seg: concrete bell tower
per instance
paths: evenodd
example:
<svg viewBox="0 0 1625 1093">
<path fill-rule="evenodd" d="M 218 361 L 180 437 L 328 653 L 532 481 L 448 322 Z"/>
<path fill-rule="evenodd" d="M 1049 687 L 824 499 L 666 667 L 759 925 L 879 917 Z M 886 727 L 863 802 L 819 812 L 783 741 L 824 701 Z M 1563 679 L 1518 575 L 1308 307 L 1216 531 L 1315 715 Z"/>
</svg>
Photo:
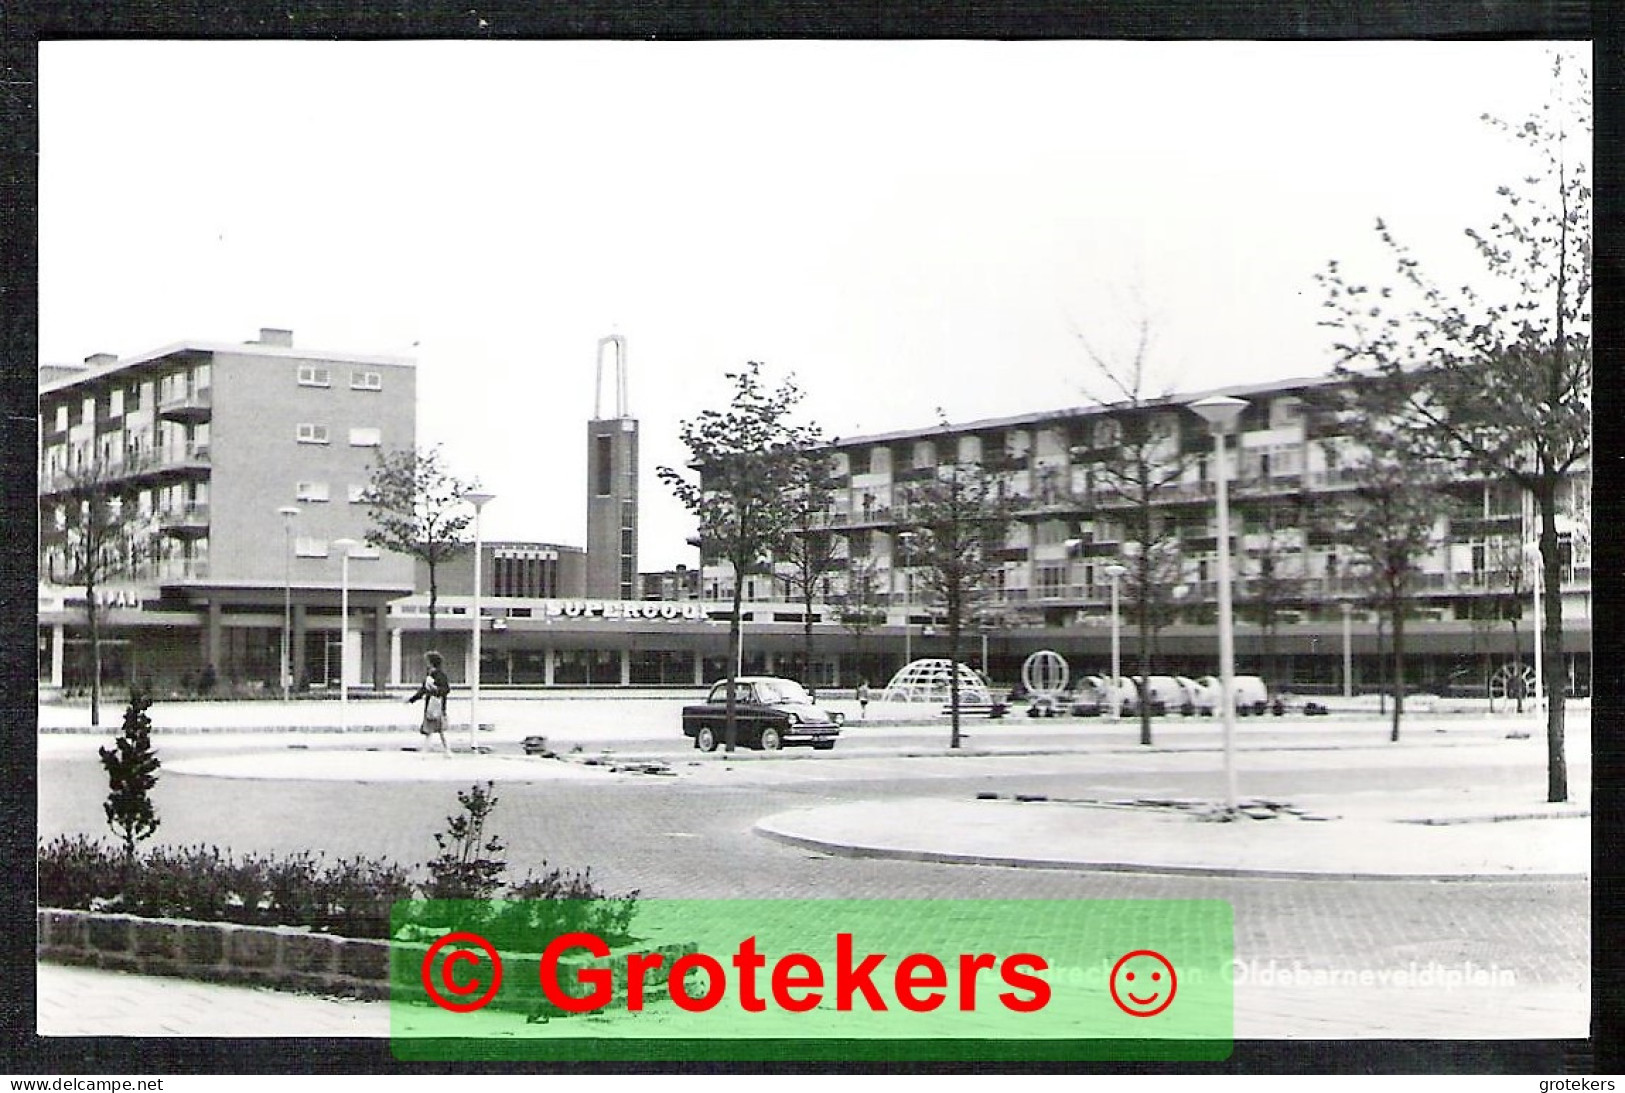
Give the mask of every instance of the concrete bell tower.
<svg viewBox="0 0 1625 1093">
<path fill-rule="evenodd" d="M 626 338 L 614 334 L 600 339 L 597 346 L 594 414 L 588 426 L 587 536 L 585 574 L 585 596 L 592 599 L 638 600 L 638 423 L 630 414 L 628 400 Z M 604 417 L 602 399 L 606 348 L 614 350 L 615 410 L 613 417 Z"/>
</svg>

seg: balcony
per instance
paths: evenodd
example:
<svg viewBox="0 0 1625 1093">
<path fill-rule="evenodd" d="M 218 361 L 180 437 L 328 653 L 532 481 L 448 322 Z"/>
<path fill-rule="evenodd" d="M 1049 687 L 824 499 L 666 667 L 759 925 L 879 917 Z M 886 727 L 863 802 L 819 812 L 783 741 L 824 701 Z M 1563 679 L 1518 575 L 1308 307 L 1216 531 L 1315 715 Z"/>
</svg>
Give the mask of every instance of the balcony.
<svg viewBox="0 0 1625 1093">
<path fill-rule="evenodd" d="M 159 529 L 162 533 L 185 539 L 195 539 L 207 535 L 209 530 L 209 517 L 207 503 L 195 503 L 159 511 L 157 515 Z"/>
<path fill-rule="evenodd" d="M 154 568 L 154 575 L 160 582 L 189 581 L 208 580 L 210 573 L 208 561 L 197 559 L 167 559 Z"/>
<path fill-rule="evenodd" d="M 195 423 L 209 420 L 212 413 L 212 389 L 206 387 L 190 391 L 172 394 L 159 400 L 158 413 L 161 418 L 181 422 Z"/>
<path fill-rule="evenodd" d="M 139 481 L 174 476 L 207 477 L 211 469 L 209 446 L 205 444 L 195 444 L 181 448 L 127 454 L 121 460 L 107 464 L 101 480 L 108 483 L 133 484 Z M 83 484 L 90 475 L 89 471 L 70 472 L 65 470 L 39 476 L 39 494 L 43 496 L 70 491 Z"/>
</svg>

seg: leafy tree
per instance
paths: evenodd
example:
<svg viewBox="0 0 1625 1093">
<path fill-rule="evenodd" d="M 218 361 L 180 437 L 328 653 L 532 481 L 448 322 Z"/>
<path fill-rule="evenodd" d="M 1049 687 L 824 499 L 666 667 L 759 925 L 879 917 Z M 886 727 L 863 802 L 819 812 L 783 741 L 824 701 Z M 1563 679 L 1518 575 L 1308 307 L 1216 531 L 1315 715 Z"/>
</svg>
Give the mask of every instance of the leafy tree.
<svg viewBox="0 0 1625 1093">
<path fill-rule="evenodd" d="M 1094 436 L 1078 452 L 1090 465 L 1097 494 L 1126 506 L 1127 540 L 1140 544 L 1137 553 L 1122 560 L 1128 570 L 1124 586 L 1136 625 L 1140 677 L 1148 681 L 1152 673 L 1153 649 L 1160 618 L 1169 610 L 1169 594 L 1179 581 L 1168 582 L 1158 568 L 1180 549 L 1167 515 L 1167 496 L 1176 491 L 1204 450 L 1186 442 L 1179 409 L 1171 406 L 1172 387 L 1153 393 L 1151 351 L 1153 342 L 1150 319 L 1142 314 L 1137 324 L 1133 348 L 1125 353 L 1103 352 L 1080 334 L 1080 340 L 1104 389 L 1091 395 L 1111 412 L 1093 421 Z M 1138 704 L 1141 745 L 1152 744 L 1150 704 L 1144 700 Z"/>
<path fill-rule="evenodd" d="M 803 607 L 803 662 L 807 685 L 813 686 L 813 604 L 819 599 L 829 576 L 838 570 L 843 559 L 838 538 L 827 524 L 837 480 L 827 453 L 819 450 L 824 445 L 816 427 L 808 427 L 804 439 L 811 449 L 792 463 L 792 481 L 786 499 L 792 511 L 791 533 L 787 537 L 781 560 L 784 564 L 781 573 L 789 591 L 800 599 Z"/>
<path fill-rule="evenodd" d="M 99 726 L 102 668 L 102 627 L 104 610 L 99 594 L 107 583 L 135 570 L 149 541 L 144 533 L 148 521 L 141 516 L 133 499 L 121 492 L 117 468 L 101 459 L 96 459 L 66 473 L 67 488 L 49 499 L 42 514 L 41 541 L 49 579 L 54 583 L 83 589 L 89 646 L 92 726 Z"/>
<path fill-rule="evenodd" d="M 1320 276 L 1344 376 L 1363 366 L 1402 383 L 1407 397 L 1392 408 L 1413 449 L 1515 484 L 1532 497 L 1538 517 L 1544 603 L 1544 673 L 1554 681 L 1564 678 L 1559 520 L 1564 514 L 1571 475 L 1588 470 L 1591 453 L 1591 188 L 1588 156 L 1592 123 L 1589 75 L 1577 57 L 1553 53 L 1551 95 L 1544 105 L 1519 124 L 1484 117 L 1526 149 L 1528 169 L 1516 183 L 1499 186 L 1503 211 L 1487 229 L 1466 231 L 1487 278 L 1453 291 L 1437 284 L 1389 226 L 1379 219 L 1376 231 L 1397 265 L 1393 283 L 1375 288 L 1350 278 L 1335 261 Z M 1548 710 L 1548 801 L 1567 800 L 1563 687 L 1556 686 Z"/>
<path fill-rule="evenodd" d="M 803 396 L 792 377 L 770 391 L 763 386 L 760 362 L 749 362 L 743 371 L 725 374 L 735 389 L 727 409 L 710 409 L 681 424 L 679 434 L 690 455 L 690 464 L 698 479 L 670 466 L 657 467 L 657 474 L 698 521 L 703 553 L 730 564 L 734 573 L 732 611 L 729 630 L 728 683 L 725 716 L 725 748 L 731 752 L 737 747 L 736 685 L 741 636 L 741 613 L 746 575 L 769 570 L 773 559 L 784 551 L 797 514 L 794 498 L 799 466 L 821 441 L 816 426 L 793 425 L 789 417 Z"/>
<path fill-rule="evenodd" d="M 472 544 L 465 536 L 474 518 L 465 498 L 479 487 L 477 481 L 461 479 L 448 470 L 440 446 L 424 449 L 402 449 L 378 452 L 368 486 L 361 497 L 373 526 L 364 534 L 367 544 L 420 559 L 427 568 L 429 591 L 429 641 L 433 645 L 437 622 L 438 589 L 437 568 L 470 549 Z"/>
<path fill-rule="evenodd" d="M 949 634 L 951 738 L 950 748 L 960 747 L 961 725 L 958 670 L 966 623 L 1002 565 L 998 552 L 1005 547 L 1014 514 L 1013 499 L 1003 472 L 989 469 L 983 464 L 954 462 L 938 465 L 931 476 L 906 486 L 906 530 L 913 534 L 910 557 L 920 574 L 927 593 L 941 609 Z"/>
<path fill-rule="evenodd" d="M 134 863 L 136 843 L 151 836 L 160 824 L 150 793 L 157 783 L 156 773 L 161 766 L 151 742 L 150 697 L 137 693 L 132 695 L 126 709 L 120 734 L 111 747 L 99 748 L 98 753 L 109 782 L 109 793 L 104 803 L 104 811 L 109 827 L 123 839 L 126 866 Z"/>
</svg>

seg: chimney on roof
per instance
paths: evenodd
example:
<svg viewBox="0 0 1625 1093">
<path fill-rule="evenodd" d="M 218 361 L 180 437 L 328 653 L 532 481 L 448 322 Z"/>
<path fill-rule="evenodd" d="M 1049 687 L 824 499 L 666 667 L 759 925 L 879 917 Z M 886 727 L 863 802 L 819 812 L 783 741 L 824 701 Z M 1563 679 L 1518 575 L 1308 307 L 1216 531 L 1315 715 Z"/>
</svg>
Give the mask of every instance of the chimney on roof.
<svg viewBox="0 0 1625 1093">
<path fill-rule="evenodd" d="M 94 368 L 109 365 L 116 364 L 119 358 L 116 354 L 106 353 L 96 353 L 85 358 L 85 363 L 87 367 Z"/>
<path fill-rule="evenodd" d="M 258 343 L 264 345 L 282 347 L 293 347 L 293 334 L 291 330 L 275 328 L 261 328 Z"/>
</svg>

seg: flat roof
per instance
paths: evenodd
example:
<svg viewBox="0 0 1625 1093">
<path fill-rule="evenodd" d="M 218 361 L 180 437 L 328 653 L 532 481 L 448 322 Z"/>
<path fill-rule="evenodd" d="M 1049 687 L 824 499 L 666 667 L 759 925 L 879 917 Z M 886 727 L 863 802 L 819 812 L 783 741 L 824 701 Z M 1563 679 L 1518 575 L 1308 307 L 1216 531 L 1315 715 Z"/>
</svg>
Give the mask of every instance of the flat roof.
<svg viewBox="0 0 1625 1093">
<path fill-rule="evenodd" d="M 417 367 L 415 358 L 387 355 L 363 354 L 274 345 L 257 342 L 238 343 L 205 341 L 183 341 L 104 364 L 94 366 L 49 364 L 41 368 L 77 369 L 76 373 L 40 383 L 39 392 L 43 395 L 97 382 L 106 377 L 167 358 L 189 354 L 228 354 L 311 360 L 350 364 L 368 364 L 407 367 Z"/>
<path fill-rule="evenodd" d="M 1016 415 L 974 420 L 963 423 L 939 424 L 918 428 L 839 438 L 831 443 L 834 448 L 891 442 L 930 436 L 950 436 L 1074 419 L 1125 409 L 1130 403 L 1123 402 L 1077 406 L 1055 410 L 1035 411 Z M 1334 374 L 1293 378 L 1243 385 L 1235 385 L 1192 392 L 1178 392 L 1146 398 L 1143 404 L 1147 407 L 1168 407 L 1185 405 L 1213 395 L 1227 395 L 1239 397 L 1330 385 L 1341 381 Z"/>
</svg>

